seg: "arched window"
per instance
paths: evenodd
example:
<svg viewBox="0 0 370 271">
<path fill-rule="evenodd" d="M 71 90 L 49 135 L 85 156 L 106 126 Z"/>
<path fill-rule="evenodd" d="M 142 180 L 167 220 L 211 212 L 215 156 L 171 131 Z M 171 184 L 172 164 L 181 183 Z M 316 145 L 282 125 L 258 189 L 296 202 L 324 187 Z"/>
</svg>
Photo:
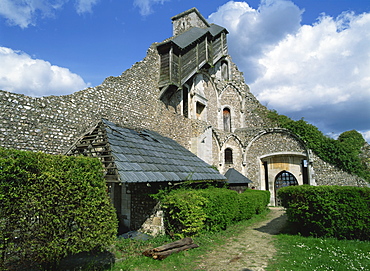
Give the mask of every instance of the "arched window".
<svg viewBox="0 0 370 271">
<path fill-rule="evenodd" d="M 223 111 L 223 121 L 224 131 L 229 132 L 231 132 L 231 113 L 229 108 L 224 108 Z"/>
<path fill-rule="evenodd" d="M 298 185 L 298 183 L 294 175 L 289 172 L 285 171 L 282 171 L 276 176 L 275 181 L 275 187 L 276 189 L 287 186 L 291 186 Z"/>
<path fill-rule="evenodd" d="M 233 162 L 233 158 L 232 149 L 228 148 L 226 148 L 224 152 L 225 160 L 225 164 L 232 164 Z"/>
</svg>

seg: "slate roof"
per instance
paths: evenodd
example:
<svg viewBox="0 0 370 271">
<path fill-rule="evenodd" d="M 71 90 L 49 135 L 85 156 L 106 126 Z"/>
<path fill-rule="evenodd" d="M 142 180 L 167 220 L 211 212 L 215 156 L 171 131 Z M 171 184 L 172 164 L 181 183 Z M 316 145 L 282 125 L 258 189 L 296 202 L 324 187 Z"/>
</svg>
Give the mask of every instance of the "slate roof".
<svg viewBox="0 0 370 271">
<path fill-rule="evenodd" d="M 225 176 L 227 179 L 229 184 L 245 184 L 252 183 L 252 181 L 239 172 L 233 168 L 229 168 L 227 172 L 226 171 Z"/>
<path fill-rule="evenodd" d="M 194 27 L 183 33 L 159 45 L 159 46 L 171 42 L 175 44 L 180 48 L 183 49 L 195 42 L 199 39 L 206 35 L 208 33 L 214 37 L 224 31 L 228 33 L 226 29 L 226 28 L 219 26 L 215 24 L 211 24 L 209 28 L 204 28 Z"/>
<path fill-rule="evenodd" d="M 199 39 L 203 36 L 209 31 L 206 29 L 195 27 L 192 28 L 180 35 L 172 39 L 172 42 L 182 49 L 186 48 L 189 45 Z"/>
<path fill-rule="evenodd" d="M 108 140 L 121 181 L 130 183 L 143 182 L 162 182 L 166 181 L 177 182 L 187 180 L 192 180 L 196 181 L 205 180 L 225 180 L 226 178 L 202 160 L 172 139 L 162 136 L 154 131 L 144 130 L 139 131 L 120 127 L 109 121 L 103 119 Z"/>
</svg>

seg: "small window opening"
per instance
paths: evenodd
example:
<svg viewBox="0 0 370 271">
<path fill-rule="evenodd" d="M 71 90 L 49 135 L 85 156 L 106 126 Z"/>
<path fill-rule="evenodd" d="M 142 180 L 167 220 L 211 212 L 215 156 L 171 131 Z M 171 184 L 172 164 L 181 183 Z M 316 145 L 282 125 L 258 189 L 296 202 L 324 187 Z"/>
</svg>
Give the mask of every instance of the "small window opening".
<svg viewBox="0 0 370 271">
<path fill-rule="evenodd" d="M 228 65 L 227 61 L 222 61 L 221 64 L 221 76 L 223 80 L 229 80 L 229 76 Z"/>
<path fill-rule="evenodd" d="M 184 117 L 188 118 L 189 117 L 188 108 L 188 89 L 185 85 L 183 88 L 183 113 Z"/>
<path fill-rule="evenodd" d="M 228 108 L 224 108 L 223 111 L 223 119 L 224 131 L 229 132 L 231 132 L 231 116 L 230 109 Z"/>
<path fill-rule="evenodd" d="M 225 164 L 232 164 L 233 162 L 233 157 L 232 150 L 230 148 L 226 148 L 228 149 L 225 149 Z"/>
<path fill-rule="evenodd" d="M 196 105 L 196 113 L 197 119 L 201 119 L 201 116 L 205 108 L 205 105 L 200 103 L 201 102 L 197 102 Z"/>
</svg>

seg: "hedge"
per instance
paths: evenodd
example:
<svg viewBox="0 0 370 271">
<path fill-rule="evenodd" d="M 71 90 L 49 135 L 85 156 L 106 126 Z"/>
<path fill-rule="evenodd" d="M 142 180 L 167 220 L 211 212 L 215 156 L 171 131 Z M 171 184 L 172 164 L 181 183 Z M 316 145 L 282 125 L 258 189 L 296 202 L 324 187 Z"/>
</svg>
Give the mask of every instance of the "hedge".
<svg viewBox="0 0 370 271">
<path fill-rule="evenodd" d="M 95 250 L 102 250 L 112 243 L 116 234 L 117 226 L 117 221 L 114 209 L 110 202 L 103 176 L 103 169 L 99 160 L 95 158 L 81 157 L 55 156 L 39 152 L 35 153 L 16 150 L 11 150 L 0 148 L 0 241 L 1 263 L 2 267 L 13 261 L 30 262 L 45 266 L 56 263 L 66 255 Z"/>
<path fill-rule="evenodd" d="M 322 237 L 332 237 L 340 239 L 350 239 L 369 240 L 370 236 L 370 188 L 366 188 L 342 186 L 312 186 L 305 185 L 301 186 L 292 186 L 279 189 L 278 195 L 281 199 L 282 204 L 287 210 L 289 221 L 295 223 L 301 234 Z"/>
<path fill-rule="evenodd" d="M 243 193 L 239 194 L 235 191 L 224 188 L 209 187 L 205 189 L 195 189 L 183 188 L 171 191 L 165 194 L 161 193 L 160 199 L 165 215 L 166 230 L 172 235 L 182 237 L 195 235 L 201 232 L 208 231 L 213 232 L 223 230 L 228 226 L 238 221 L 249 219 L 255 214 L 257 214 L 265 210 L 269 202 L 270 195 L 268 191 L 251 190 L 247 190 Z"/>
</svg>

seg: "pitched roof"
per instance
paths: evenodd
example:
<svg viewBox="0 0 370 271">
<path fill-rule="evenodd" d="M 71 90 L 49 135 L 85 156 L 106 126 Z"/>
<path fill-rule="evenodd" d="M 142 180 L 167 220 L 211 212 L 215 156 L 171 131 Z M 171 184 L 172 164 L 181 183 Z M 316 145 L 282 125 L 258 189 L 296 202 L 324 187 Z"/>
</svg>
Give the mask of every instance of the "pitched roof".
<svg viewBox="0 0 370 271">
<path fill-rule="evenodd" d="M 162 136 L 155 132 L 147 130 L 136 130 L 120 127 L 109 121 L 103 120 L 109 144 L 120 178 L 122 182 L 156 182 L 171 181 L 175 182 L 187 180 L 193 180 L 197 181 L 204 180 L 225 180 L 226 178 L 208 164 L 202 160 L 172 139 Z"/>
<path fill-rule="evenodd" d="M 225 173 L 225 177 L 226 177 L 228 181 L 227 182 L 231 184 L 239 184 L 252 183 L 252 181 L 239 172 L 233 168 L 229 168 L 227 172 Z"/>
<path fill-rule="evenodd" d="M 196 27 L 194 27 L 192 28 L 180 35 L 179 35 L 172 39 L 172 42 L 182 49 L 186 48 L 189 45 L 202 37 L 209 32 L 207 31 L 209 30 L 205 29 Z"/>
<path fill-rule="evenodd" d="M 184 49 L 201 38 L 208 34 L 209 34 L 213 37 L 215 37 L 219 34 L 223 32 L 229 33 L 228 32 L 225 28 L 215 24 L 211 24 L 210 27 L 205 28 L 193 27 L 187 31 L 166 41 L 159 44 L 158 43 L 158 47 L 162 46 L 166 44 L 172 43 L 176 45 L 181 49 Z"/>
</svg>

